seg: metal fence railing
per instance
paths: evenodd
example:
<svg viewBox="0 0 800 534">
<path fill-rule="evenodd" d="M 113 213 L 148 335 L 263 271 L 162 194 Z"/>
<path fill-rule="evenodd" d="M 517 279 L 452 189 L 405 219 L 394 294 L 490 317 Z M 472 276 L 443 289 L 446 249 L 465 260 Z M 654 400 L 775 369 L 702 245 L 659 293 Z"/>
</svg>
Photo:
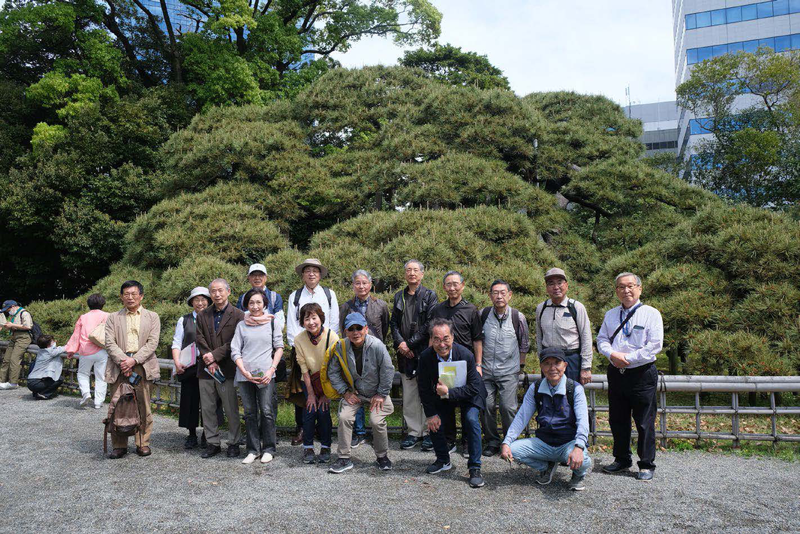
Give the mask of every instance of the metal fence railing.
<svg viewBox="0 0 800 534">
<path fill-rule="evenodd" d="M 785 394 L 800 395 L 800 376 L 769 377 L 743 376 L 660 375 L 658 386 L 658 418 L 656 426 L 656 436 L 664 447 L 669 439 L 710 440 L 727 440 L 738 446 L 741 441 L 782 442 L 800 442 L 800 434 L 782 432 L 777 419 L 782 416 L 800 416 L 800 405 L 781 406 L 778 397 Z M 180 401 L 180 383 L 173 379 L 173 364 L 171 359 L 159 359 L 162 375 L 154 384 L 152 401 L 156 406 L 178 408 Z M 598 394 L 609 390 L 605 374 L 594 374 L 592 383 L 585 386 L 590 420 L 590 437 L 593 445 L 599 437 L 611 437 L 611 431 L 598 429 L 598 414 L 608 412 L 608 405 L 598 402 Z M 704 416 L 730 416 L 730 431 L 709 432 L 703 430 L 701 422 Z M 769 419 L 770 433 L 743 432 L 742 416 L 755 416 Z M 670 430 L 668 426 L 670 414 L 694 415 L 694 430 Z M 66 388 L 77 389 L 77 360 L 65 360 L 62 376 Z M 767 395 L 770 406 L 741 406 L 739 395 L 754 393 Z M 669 405 L 667 397 L 671 394 L 692 394 L 693 405 Z M 725 393 L 730 395 L 730 404 L 720 405 L 702 405 L 706 394 L 714 394 L 714 399 Z M 397 410 L 402 404 L 399 372 L 395 377 L 392 398 Z M 32 362 L 36 347 L 31 345 L 24 362 Z M 404 426 L 389 426 L 390 432 L 399 433 L 405 431 Z M 532 374 L 527 377 L 531 384 L 540 376 Z M 0 341 L 0 355 L 8 342 Z M 278 427 L 282 431 L 292 431 L 293 427 Z"/>
</svg>

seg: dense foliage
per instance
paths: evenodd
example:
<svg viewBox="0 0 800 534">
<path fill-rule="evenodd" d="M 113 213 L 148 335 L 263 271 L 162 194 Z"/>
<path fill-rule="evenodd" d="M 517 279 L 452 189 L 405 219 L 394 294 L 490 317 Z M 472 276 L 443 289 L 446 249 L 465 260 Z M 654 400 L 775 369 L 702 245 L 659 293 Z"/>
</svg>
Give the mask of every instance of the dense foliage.
<svg viewBox="0 0 800 534">
<path fill-rule="evenodd" d="M 160 201 L 133 222 L 119 238 L 125 257 L 89 291 L 103 291 L 114 309 L 120 281 L 139 276 L 147 286 L 146 303 L 171 324 L 187 309 L 181 300 L 192 287 L 223 275 L 231 280 L 236 295 L 246 289 L 246 264 L 257 259 L 268 265 L 270 286 L 286 296 L 301 283 L 292 268 L 306 256 L 318 257 L 332 270 L 328 282 L 343 297 L 350 297 L 349 276 L 357 267 L 372 270 L 377 295 L 387 299 L 402 286 L 402 262 L 415 256 L 427 264 L 426 283 L 441 292 L 441 275 L 450 268 L 461 268 L 468 282 L 467 299 L 486 306 L 488 284 L 497 277 L 508 279 L 515 291 L 515 304 L 533 319 L 533 309 L 545 296 L 542 274 L 550 265 L 563 265 L 571 279 L 571 295 L 585 302 L 596 327 L 614 301 L 613 278 L 618 271 L 635 270 L 644 277 L 644 299 L 662 310 L 667 328 L 667 351 L 675 351 L 686 360 L 687 372 L 782 375 L 798 371 L 800 296 L 800 225 L 788 217 L 754 208 L 733 208 L 711 194 L 657 170 L 640 159 L 639 126 L 608 100 L 569 93 L 540 94 L 519 98 L 504 90 L 448 85 L 410 68 L 372 68 L 330 71 L 291 101 L 281 100 L 268 105 L 221 108 L 199 115 L 162 146 L 160 171 L 149 175 Z M 47 327 L 65 336 L 87 294 L 72 300 L 34 303 L 30 308 Z M 172 326 L 164 330 L 165 344 Z"/>
<path fill-rule="evenodd" d="M 642 159 L 641 126 L 607 98 L 562 92 L 515 96 L 501 73 L 482 56 L 447 45 L 428 46 L 439 32 L 439 14 L 427 0 L 319 2 L 246 0 L 183 2 L 198 19 L 192 28 L 176 28 L 163 12 L 147 12 L 142 2 L 81 0 L 14 0 L 0 10 L 0 173 L 5 179 L 0 204 L 2 297 L 23 300 L 46 331 L 65 341 L 90 292 L 101 292 L 115 310 L 121 281 L 135 277 L 146 285 L 145 305 L 162 315 L 164 348 L 191 288 L 221 276 L 231 280 L 235 297 L 246 289 L 246 264 L 257 261 L 267 264 L 270 286 L 285 297 L 301 283 L 293 269 L 305 256 L 319 257 L 331 270 L 330 283 L 343 300 L 351 295 L 349 276 L 358 267 L 373 271 L 376 294 L 387 300 L 403 286 L 402 263 L 413 256 L 427 264 L 426 284 L 441 293 L 441 275 L 452 267 L 464 271 L 468 300 L 486 306 L 489 283 L 499 276 L 511 282 L 515 304 L 533 320 L 533 309 L 545 296 L 542 273 L 557 264 L 571 277 L 570 295 L 585 302 L 596 329 L 606 309 L 614 305 L 613 275 L 633 269 L 644 277 L 643 299 L 662 310 L 667 331 L 665 351 L 680 356 L 691 373 L 784 374 L 800 370 L 800 223 L 790 215 L 731 205 Z M 399 68 L 338 69 L 326 57 L 368 34 L 426 46 L 405 55 Z M 777 186 L 766 178 L 777 160 L 733 160 L 726 176 L 759 177 L 755 189 L 740 181 L 722 187 L 696 179 L 716 192 L 737 191 L 756 205 L 791 201 L 792 181 Z M 776 123 L 786 134 L 770 145 L 769 115 L 752 111 L 750 136 L 724 148 L 774 146 L 780 164 L 792 171 L 794 121 Z M 759 72 L 765 83 L 746 86 L 754 96 L 774 94 L 786 66 L 756 55 L 757 65 L 738 65 L 739 72 Z M 713 93 L 722 80 L 702 86 L 703 70 L 698 66 L 698 86 L 685 87 L 683 97 L 726 111 L 727 93 Z M 775 113 L 797 104 L 796 92 L 784 91 L 775 102 Z"/>
</svg>

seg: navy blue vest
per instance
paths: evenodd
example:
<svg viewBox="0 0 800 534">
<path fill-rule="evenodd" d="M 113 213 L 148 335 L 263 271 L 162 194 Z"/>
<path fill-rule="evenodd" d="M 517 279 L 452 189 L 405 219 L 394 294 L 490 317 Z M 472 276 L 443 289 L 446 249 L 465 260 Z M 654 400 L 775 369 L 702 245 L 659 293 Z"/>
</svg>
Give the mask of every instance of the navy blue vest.
<svg viewBox="0 0 800 534">
<path fill-rule="evenodd" d="M 536 437 L 548 445 L 556 447 L 574 440 L 577 432 L 577 419 L 565 395 L 557 394 L 553 397 L 543 392 L 541 409 L 537 413 L 536 419 L 538 424 L 538 428 L 535 433 Z"/>
</svg>

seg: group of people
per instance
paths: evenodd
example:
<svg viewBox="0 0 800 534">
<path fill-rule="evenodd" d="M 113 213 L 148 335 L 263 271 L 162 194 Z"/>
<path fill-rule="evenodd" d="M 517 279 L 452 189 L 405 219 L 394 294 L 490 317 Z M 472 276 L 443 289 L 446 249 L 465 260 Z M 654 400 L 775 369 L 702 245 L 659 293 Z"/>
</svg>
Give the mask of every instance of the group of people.
<svg viewBox="0 0 800 534">
<path fill-rule="evenodd" d="M 434 452 L 436 458 L 425 470 L 432 475 L 452 468 L 450 455 L 457 450 L 456 413 L 461 412 L 462 446 L 472 487 L 484 486 L 480 458 L 498 455 L 511 463 L 516 460 L 535 469 L 535 482 L 548 485 L 560 463 L 572 470 L 570 489 L 581 490 L 592 461 L 586 451 L 590 427 L 584 385 L 592 381 L 593 333 L 584 304 L 568 297 L 569 283 L 563 269 L 551 268 L 544 276 L 548 298 L 536 307 L 535 336 L 542 378 L 529 387 L 518 407 L 517 390 L 530 346 L 527 317 L 511 305 L 513 293 L 509 283 L 496 279 L 488 289 L 492 305 L 480 310 L 463 298 L 465 282 L 459 271 L 448 271 L 441 282 L 447 298 L 440 302 L 436 291 L 423 285 L 425 266 L 413 258 L 404 264 L 406 286 L 394 295 L 391 314 L 387 303 L 372 294 L 372 276 L 362 268 L 352 274 L 353 298 L 339 305 L 335 291 L 320 284 L 329 272 L 319 260 L 310 258 L 295 267 L 304 285 L 290 294 L 285 315 L 282 297 L 267 287 L 267 269 L 262 263 L 250 266 L 247 276 L 252 288 L 230 304 L 231 285 L 223 278 L 192 290 L 186 302 L 192 310 L 177 321 L 172 346 L 175 373 L 181 384 L 179 425 L 190 431 L 184 447 L 206 446 L 201 456 L 208 459 L 222 452 L 219 426 L 228 419 L 227 457 L 239 458 L 241 433 L 238 397 L 242 401 L 246 431 L 246 463 L 271 461 L 276 451 L 277 380 L 286 380 L 286 396 L 296 403 L 294 445 L 303 445 L 303 463 L 331 463 L 333 401 L 339 399 L 337 457 L 328 470 L 336 474 L 352 469 L 351 452 L 366 440 L 365 414 L 368 410 L 378 469 L 390 470 L 387 417 L 395 411 L 390 394 L 396 367 L 401 377 L 403 416 L 407 432 L 399 447 Z M 99 294 L 89 297 L 90 312 L 80 317 L 67 347 L 57 347 L 51 336 L 41 336 L 36 366 L 51 382 L 28 381 L 33 394 L 45 399 L 59 387 L 60 357 L 78 355 L 82 405 L 90 402 L 88 373 L 95 368 L 95 407 L 101 407 L 109 382 L 112 395 L 125 379 L 134 386 L 143 429 L 134 436 L 139 456 L 151 455 L 150 386 L 160 373 L 155 353 L 161 329 L 159 316 L 143 307 L 144 289 L 138 281 L 127 281 L 121 286 L 122 311 L 106 315 Z M 639 480 L 651 480 L 655 469 L 656 357 L 663 347 L 663 324 L 659 311 L 640 302 L 642 286 L 639 276 L 625 272 L 613 281 L 620 305 L 607 312 L 596 338 L 597 350 L 607 358 L 610 424 L 614 440 L 614 461 L 602 469 L 613 474 L 631 468 L 631 416 L 638 431 Z M 15 337 L 31 319 L 4 304 Z M 112 434 L 112 459 L 126 456 L 128 437 Z M 10 344 L 0 371 L 0 381 L 8 379 L 7 370 L 16 345 Z M 534 437 L 518 439 L 535 416 L 537 427 Z M 395 366 L 385 344 L 389 329 L 398 362 Z M 450 367 L 463 369 L 460 376 L 439 375 Z M 318 454 L 314 447 L 315 436 L 321 445 Z M 195 431 L 202 423 L 202 440 Z"/>
</svg>

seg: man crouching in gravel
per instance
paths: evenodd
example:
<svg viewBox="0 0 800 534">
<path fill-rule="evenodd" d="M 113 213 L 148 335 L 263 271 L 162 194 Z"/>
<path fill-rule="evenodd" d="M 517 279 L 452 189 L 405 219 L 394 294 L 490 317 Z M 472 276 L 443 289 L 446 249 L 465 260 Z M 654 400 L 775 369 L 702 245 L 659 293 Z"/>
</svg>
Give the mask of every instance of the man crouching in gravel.
<svg viewBox="0 0 800 534">
<path fill-rule="evenodd" d="M 393 413 L 393 405 L 390 396 L 390 392 L 395 371 L 386 347 L 378 338 L 368 334 L 367 319 L 360 313 L 350 313 L 346 318 L 344 324 L 347 340 L 341 340 L 329 349 L 330 355 L 328 377 L 332 386 L 343 397 L 340 403 L 338 437 L 338 458 L 328 471 L 332 473 L 341 473 L 352 468 L 353 464 L 350 458 L 352 433 L 357 411 L 362 405 L 370 409 L 370 420 L 373 432 L 373 444 L 379 469 L 387 471 L 392 469 L 392 464 L 388 457 L 388 431 L 386 418 Z M 344 372 L 335 351 L 339 351 L 346 361 L 348 369 Z M 352 376 L 352 384 L 345 378 L 345 374 Z"/>
<path fill-rule="evenodd" d="M 538 471 L 535 479 L 538 484 L 545 485 L 550 483 L 559 462 L 565 462 L 573 472 L 569 485 L 571 490 L 580 491 L 585 489 L 584 479 L 593 462 L 585 451 L 588 434 L 588 410 L 583 386 L 564 376 L 567 366 L 566 355 L 562 349 L 553 347 L 543 350 L 539 353 L 542 378 L 536 381 L 526 392 L 523 402 L 508 431 L 501 448 L 501 457 L 511 462 L 516 459 Z M 535 411 L 538 425 L 534 438 L 515 440 L 528 424 Z"/>
</svg>

